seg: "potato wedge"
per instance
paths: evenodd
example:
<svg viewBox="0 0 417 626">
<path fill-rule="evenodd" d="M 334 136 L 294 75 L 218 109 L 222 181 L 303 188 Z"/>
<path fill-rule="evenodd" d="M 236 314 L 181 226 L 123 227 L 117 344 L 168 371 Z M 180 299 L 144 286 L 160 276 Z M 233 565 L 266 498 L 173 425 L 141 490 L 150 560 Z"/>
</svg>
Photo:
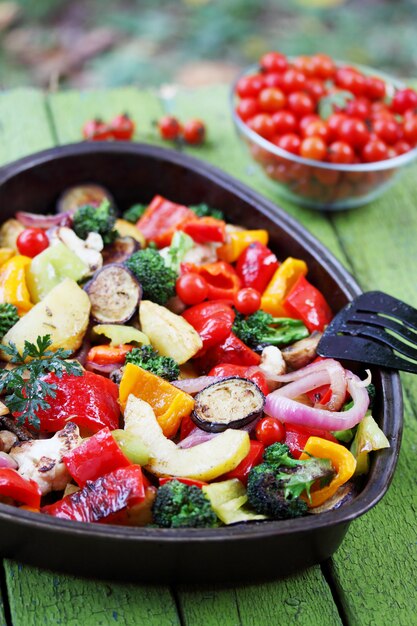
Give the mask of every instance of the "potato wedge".
<svg viewBox="0 0 417 626">
<path fill-rule="evenodd" d="M 249 434 L 245 431 L 229 429 L 210 440 L 187 449 L 181 449 L 171 440 L 165 437 L 150 405 L 131 394 L 128 399 L 124 415 L 125 425 L 125 430 L 146 446 L 149 452 L 150 459 L 145 468 L 156 476 L 181 476 L 206 481 L 212 480 L 233 469 L 243 460 L 250 450 Z"/>
<path fill-rule="evenodd" d="M 119 233 L 121 237 L 125 237 L 129 236 L 139 243 L 142 248 L 146 247 L 146 242 L 145 238 L 139 229 L 135 225 L 128 221 L 120 218 L 116 220 L 115 228 Z"/>
<path fill-rule="evenodd" d="M 11 248 L 17 252 L 17 247 L 16 242 L 19 235 L 26 228 L 17 220 L 13 218 L 8 220 L 3 223 L 0 229 L 0 246 L 6 248 Z"/>
<path fill-rule="evenodd" d="M 90 302 L 87 294 L 78 285 L 74 280 L 67 278 L 58 285 L 52 289 L 42 301 L 37 304 L 8 331 L 2 340 L 2 344 L 14 343 L 19 351 L 23 351 L 25 340 L 34 343 L 38 336 L 50 335 L 52 340 L 51 350 L 55 351 L 61 348 L 74 352 L 80 347 L 89 322 L 90 308 Z M 8 356 L 3 353 L 1 357 L 5 360 L 9 360 Z"/>
<path fill-rule="evenodd" d="M 149 338 L 152 345 L 158 350 L 161 355 L 171 357 L 180 365 L 186 362 L 196 354 L 202 347 L 202 342 L 200 337 L 193 327 L 182 317 L 173 313 L 164 307 L 150 301 L 145 300 L 141 302 L 139 309 L 139 318 L 142 330 Z"/>
</svg>

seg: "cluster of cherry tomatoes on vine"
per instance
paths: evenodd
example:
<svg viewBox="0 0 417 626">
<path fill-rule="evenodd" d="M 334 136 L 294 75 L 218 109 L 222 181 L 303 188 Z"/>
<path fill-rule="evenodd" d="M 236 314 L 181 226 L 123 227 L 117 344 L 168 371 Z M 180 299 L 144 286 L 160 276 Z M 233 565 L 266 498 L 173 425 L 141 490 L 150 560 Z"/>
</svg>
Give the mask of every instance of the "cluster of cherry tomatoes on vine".
<svg viewBox="0 0 417 626">
<path fill-rule="evenodd" d="M 82 132 L 84 139 L 92 141 L 104 141 L 109 140 L 132 141 L 135 131 L 135 124 L 128 114 L 124 113 L 115 117 L 108 123 L 99 118 L 92 119 L 87 121 L 82 128 Z M 205 142 L 206 134 L 206 126 L 201 120 L 195 119 L 190 119 L 183 126 L 176 117 L 167 115 L 162 117 L 156 124 L 161 138 L 168 141 L 174 141 L 178 143 L 184 142 L 191 145 L 200 145 Z"/>
<path fill-rule="evenodd" d="M 391 93 L 392 87 L 379 77 L 365 75 L 355 68 L 347 66 L 337 66 L 333 59 L 326 55 L 300 56 L 290 61 L 284 54 L 272 51 L 265 54 L 260 60 L 258 73 L 241 77 L 236 84 L 236 94 L 239 100 L 236 106 L 236 114 L 256 133 L 282 149 L 304 158 L 340 164 L 368 163 L 388 159 L 410 151 L 417 145 L 417 92 L 409 88 L 398 89 Z"/>
</svg>

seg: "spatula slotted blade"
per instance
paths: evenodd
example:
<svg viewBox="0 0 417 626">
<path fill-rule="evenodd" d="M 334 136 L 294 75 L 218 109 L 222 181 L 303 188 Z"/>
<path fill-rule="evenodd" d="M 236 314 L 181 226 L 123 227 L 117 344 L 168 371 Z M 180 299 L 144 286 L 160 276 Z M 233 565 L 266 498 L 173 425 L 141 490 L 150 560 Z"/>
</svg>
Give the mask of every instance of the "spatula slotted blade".
<svg viewBox="0 0 417 626">
<path fill-rule="evenodd" d="M 317 349 L 317 353 L 322 356 L 377 365 L 388 368 L 397 369 L 417 374 L 417 310 L 410 306 L 382 292 L 369 292 L 359 296 L 347 305 L 337 314 L 325 331 Z"/>
</svg>

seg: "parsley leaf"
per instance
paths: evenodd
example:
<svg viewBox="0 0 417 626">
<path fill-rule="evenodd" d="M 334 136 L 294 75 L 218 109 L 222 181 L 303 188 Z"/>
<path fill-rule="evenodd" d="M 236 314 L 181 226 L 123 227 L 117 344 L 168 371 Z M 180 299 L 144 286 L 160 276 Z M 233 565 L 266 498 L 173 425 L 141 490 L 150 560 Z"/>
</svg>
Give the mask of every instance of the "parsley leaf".
<svg viewBox="0 0 417 626">
<path fill-rule="evenodd" d="M 3 352 L 10 356 L 10 361 L 15 367 L 9 370 L 5 369 L 0 371 L 0 392 L 6 391 L 8 395 L 4 398 L 4 402 L 11 413 L 18 413 L 17 422 L 21 424 L 28 423 L 39 430 L 40 424 L 37 414 L 38 410 L 46 410 L 51 407 L 46 398 L 56 398 L 57 384 L 45 381 L 45 376 L 49 373 L 54 373 L 58 378 L 62 378 L 65 374 L 79 376 L 83 374 L 81 365 L 77 362 L 66 361 L 70 356 L 72 351 L 61 349 L 54 351 L 48 349 L 52 342 L 50 335 L 37 336 L 36 343 L 31 343 L 26 340 L 21 354 L 15 344 L 11 343 L 2 347 Z"/>
</svg>

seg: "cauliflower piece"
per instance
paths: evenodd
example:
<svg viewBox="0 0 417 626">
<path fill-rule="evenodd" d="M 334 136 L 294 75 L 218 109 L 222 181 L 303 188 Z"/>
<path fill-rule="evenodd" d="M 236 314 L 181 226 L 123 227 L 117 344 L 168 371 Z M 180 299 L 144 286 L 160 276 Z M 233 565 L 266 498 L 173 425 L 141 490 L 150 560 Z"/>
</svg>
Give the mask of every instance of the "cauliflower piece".
<svg viewBox="0 0 417 626">
<path fill-rule="evenodd" d="M 103 258 L 101 252 L 104 246 L 102 236 L 98 233 L 92 232 L 88 234 L 86 240 L 80 239 L 71 228 L 65 227 L 61 227 L 57 229 L 55 236 L 85 263 L 89 269 L 88 276 L 94 274 L 94 272 L 103 266 Z"/>
<path fill-rule="evenodd" d="M 82 440 L 79 433 L 79 427 L 70 421 L 50 439 L 42 439 L 16 443 L 10 450 L 10 457 L 14 459 L 18 465 L 18 473 L 25 478 L 34 480 L 39 486 L 43 495 L 53 491 L 63 490 L 71 479 L 67 469 L 62 460 L 62 456 L 79 445 Z"/>
<path fill-rule="evenodd" d="M 219 244 L 196 244 L 193 248 L 186 253 L 183 259 L 182 263 L 190 263 L 198 266 L 216 262 L 217 260 L 217 254 L 216 250 Z"/>
<path fill-rule="evenodd" d="M 270 380 L 271 376 L 279 376 L 286 373 L 286 364 L 280 349 L 275 346 L 266 346 L 263 350 L 261 356 L 261 362 L 259 367 L 267 379 L 269 389 L 272 391 L 280 387 L 280 383 L 276 381 Z"/>
</svg>

